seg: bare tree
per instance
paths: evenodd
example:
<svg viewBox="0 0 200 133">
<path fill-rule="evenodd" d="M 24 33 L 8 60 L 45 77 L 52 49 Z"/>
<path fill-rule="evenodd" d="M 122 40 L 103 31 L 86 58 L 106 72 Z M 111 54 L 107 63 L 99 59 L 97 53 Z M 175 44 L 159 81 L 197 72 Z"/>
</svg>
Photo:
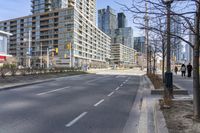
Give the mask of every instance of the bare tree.
<svg viewBox="0 0 200 133">
<path fill-rule="evenodd" d="M 181 21 L 177 20 L 173 20 L 176 22 L 182 25 L 182 29 L 178 35 L 171 32 L 169 36 L 178 38 L 190 46 L 193 50 L 193 87 L 194 97 L 193 101 L 194 105 L 194 116 L 196 119 L 200 119 L 200 104 L 199 73 L 199 53 L 200 39 L 199 41 L 200 35 L 199 31 L 200 25 L 200 0 L 174 0 L 174 2 L 171 11 L 170 9 L 170 14 L 171 16 L 180 17 Z M 127 11 L 131 12 L 133 15 L 133 21 L 135 25 L 139 28 L 147 29 L 158 33 L 162 33 L 162 35 L 165 35 L 166 31 L 167 30 L 164 30 L 160 29 L 161 25 L 167 25 L 164 21 L 160 23 L 160 27 L 155 25 L 154 21 L 159 18 L 159 19 L 164 20 L 166 17 L 166 7 L 163 3 L 163 0 L 134 0 L 131 6 L 126 6 L 128 5 L 121 4 L 124 8 Z M 147 14 L 145 7 L 145 3 L 149 4 L 148 8 L 149 23 L 148 27 L 144 24 L 142 15 L 144 17 L 146 13 Z M 189 36 L 188 32 L 190 31 L 191 32 L 195 39 L 194 40 L 194 44 L 193 44 L 184 37 Z M 166 37 L 164 36 L 163 36 L 164 39 Z"/>
</svg>

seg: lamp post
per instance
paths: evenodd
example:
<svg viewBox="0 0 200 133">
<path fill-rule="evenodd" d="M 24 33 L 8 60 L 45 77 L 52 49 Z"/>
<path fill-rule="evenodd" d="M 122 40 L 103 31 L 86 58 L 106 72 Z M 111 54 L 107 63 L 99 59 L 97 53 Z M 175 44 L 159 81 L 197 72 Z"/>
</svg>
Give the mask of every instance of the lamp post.
<svg viewBox="0 0 200 133">
<path fill-rule="evenodd" d="M 167 12 L 167 71 L 165 73 L 165 84 L 167 91 L 169 95 L 170 96 L 174 95 L 172 94 L 173 92 L 173 75 L 171 71 L 171 51 L 170 38 L 171 40 L 170 33 L 170 11 L 171 5 L 173 1 L 174 0 L 163 0 L 164 4 L 166 4 Z"/>
</svg>

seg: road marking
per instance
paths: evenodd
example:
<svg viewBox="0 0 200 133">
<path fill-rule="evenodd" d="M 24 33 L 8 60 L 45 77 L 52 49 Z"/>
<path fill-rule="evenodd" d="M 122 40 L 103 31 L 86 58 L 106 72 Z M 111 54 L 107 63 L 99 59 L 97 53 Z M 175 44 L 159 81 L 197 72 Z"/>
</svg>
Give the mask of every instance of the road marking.
<svg viewBox="0 0 200 133">
<path fill-rule="evenodd" d="M 49 91 L 36 94 L 38 95 L 38 96 L 47 94 L 55 92 L 69 88 L 70 87 L 63 87 L 65 88 L 61 88 Z"/>
<path fill-rule="evenodd" d="M 112 93 L 108 94 L 109 97 L 113 95 L 114 93 L 115 92 L 110 92 Z"/>
<path fill-rule="evenodd" d="M 73 120 L 64 126 L 69 127 L 70 127 L 83 117 L 89 112 L 84 112 L 81 114 Z"/>
<path fill-rule="evenodd" d="M 120 87 L 118 87 L 114 90 L 119 90 Z"/>
<path fill-rule="evenodd" d="M 122 84 L 119 86 L 122 87 L 124 85 Z"/>
<path fill-rule="evenodd" d="M 85 83 L 90 83 L 104 78 L 104 79 L 109 77 L 98 77 L 100 78 L 96 78 L 88 81 Z"/>
<path fill-rule="evenodd" d="M 127 82 L 125 81 L 122 83 L 125 84 Z"/>
<path fill-rule="evenodd" d="M 103 102 L 104 102 L 104 99 L 101 100 L 94 105 L 96 107 Z"/>
</svg>

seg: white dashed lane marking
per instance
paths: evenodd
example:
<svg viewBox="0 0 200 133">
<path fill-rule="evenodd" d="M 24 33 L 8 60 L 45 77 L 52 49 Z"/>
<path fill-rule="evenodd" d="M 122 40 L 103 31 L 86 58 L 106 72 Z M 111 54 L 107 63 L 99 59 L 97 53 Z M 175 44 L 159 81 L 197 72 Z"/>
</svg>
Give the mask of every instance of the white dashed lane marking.
<svg viewBox="0 0 200 133">
<path fill-rule="evenodd" d="M 70 87 L 63 87 L 65 88 L 61 88 L 53 90 L 40 93 L 37 94 L 38 96 L 47 94 L 59 91 L 69 88 Z"/>
<path fill-rule="evenodd" d="M 104 99 L 101 100 L 95 104 L 93 105 L 96 107 L 102 103 L 103 101 L 104 103 Z"/>
<path fill-rule="evenodd" d="M 89 112 L 84 112 L 81 114 L 73 120 L 64 126 L 69 127 L 70 127 L 78 121 L 88 113 Z"/>
<path fill-rule="evenodd" d="M 112 93 L 108 94 L 109 97 L 113 95 L 114 93 L 115 92 L 110 92 Z"/>
</svg>

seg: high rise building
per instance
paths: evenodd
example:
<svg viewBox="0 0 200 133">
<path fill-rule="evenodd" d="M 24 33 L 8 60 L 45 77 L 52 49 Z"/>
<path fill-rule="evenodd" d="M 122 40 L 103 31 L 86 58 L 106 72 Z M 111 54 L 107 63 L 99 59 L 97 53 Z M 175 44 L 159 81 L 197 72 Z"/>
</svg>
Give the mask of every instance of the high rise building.
<svg viewBox="0 0 200 133">
<path fill-rule="evenodd" d="M 8 41 L 9 42 L 8 51 L 11 54 L 17 57 L 19 65 L 26 66 L 27 62 L 27 57 L 31 56 L 31 62 L 32 66 L 46 66 L 47 60 L 47 49 L 52 49 L 56 52 L 51 53 L 50 64 L 57 66 L 74 66 L 79 67 L 86 64 L 92 67 L 99 66 L 103 66 L 107 65 L 107 61 L 110 57 L 110 49 L 111 41 L 110 37 L 97 28 L 96 23 L 96 1 L 94 0 L 32 0 L 32 15 L 9 20 L 1 21 L 0 24 L 0 30 L 4 30 L 13 34 Z"/>
<path fill-rule="evenodd" d="M 193 61 L 193 51 L 192 47 L 188 44 L 186 44 L 186 52 L 185 50 L 186 56 L 186 61 L 187 63 L 191 63 L 192 65 Z M 194 44 L 194 35 L 192 35 L 191 31 L 189 34 L 189 42 L 191 42 L 191 44 Z"/>
<path fill-rule="evenodd" d="M 111 37 L 111 42 L 114 43 L 120 43 L 128 47 L 133 48 L 134 46 L 133 30 L 132 27 L 126 27 L 124 28 L 119 28 L 112 30 L 110 35 Z"/>
<path fill-rule="evenodd" d="M 102 31 L 108 35 L 112 34 L 111 33 L 111 29 L 112 30 L 117 28 L 117 17 L 115 13 L 115 11 L 110 7 L 108 5 L 106 9 L 102 9 L 98 11 L 98 26 Z"/>
<path fill-rule="evenodd" d="M 32 0 L 32 13 L 34 14 L 47 12 L 52 11 L 58 9 L 74 7 L 78 12 L 82 13 L 83 16 L 94 24 L 96 24 L 96 0 Z"/>
<path fill-rule="evenodd" d="M 118 13 L 118 16 L 111 7 L 107 6 L 107 8 L 106 9 L 102 9 L 98 11 L 98 27 L 105 33 L 109 36 L 111 37 L 111 44 L 112 42 L 111 49 L 111 56 L 112 62 L 116 65 L 120 67 L 124 67 L 124 66 L 128 67 L 132 67 L 135 62 L 134 58 L 135 52 L 135 51 L 133 48 L 134 42 L 133 33 L 133 29 L 130 27 L 126 27 L 126 17 L 124 13 Z"/>
<path fill-rule="evenodd" d="M 34 14 L 48 12 L 56 9 L 63 8 L 67 8 L 68 4 L 68 0 L 32 0 L 32 13 Z"/>
<path fill-rule="evenodd" d="M 117 16 L 118 22 L 118 28 L 125 28 L 126 26 L 126 21 L 127 23 L 126 18 L 126 17 L 124 13 L 118 13 L 118 18 Z"/>
<path fill-rule="evenodd" d="M 134 49 L 138 52 L 140 52 L 144 54 L 145 52 L 145 37 L 143 36 L 139 36 L 141 37 L 134 37 Z"/>
<path fill-rule="evenodd" d="M 172 46 L 171 45 L 172 55 L 176 59 L 176 63 L 183 63 L 184 61 L 183 51 L 184 47 L 183 48 L 182 42 L 180 38 L 176 37 L 177 36 L 181 36 L 181 32 L 182 28 L 180 22 L 181 22 L 181 18 L 177 16 L 173 16 L 171 19 L 171 33 L 175 35 L 176 35 L 176 36 L 172 36 L 171 38 L 171 42 Z"/>
<path fill-rule="evenodd" d="M 130 27 L 126 27 L 126 17 L 124 13 L 119 13 L 118 16 L 118 20 L 116 14 L 112 8 L 108 6 L 106 9 L 102 9 L 98 11 L 98 27 L 105 33 L 109 36 L 111 37 L 111 42 L 114 43 L 118 43 L 122 44 L 131 48 L 133 48 L 134 43 L 133 34 L 133 29 Z M 120 22 L 120 27 L 122 28 L 118 28 L 118 25 Z"/>
</svg>

